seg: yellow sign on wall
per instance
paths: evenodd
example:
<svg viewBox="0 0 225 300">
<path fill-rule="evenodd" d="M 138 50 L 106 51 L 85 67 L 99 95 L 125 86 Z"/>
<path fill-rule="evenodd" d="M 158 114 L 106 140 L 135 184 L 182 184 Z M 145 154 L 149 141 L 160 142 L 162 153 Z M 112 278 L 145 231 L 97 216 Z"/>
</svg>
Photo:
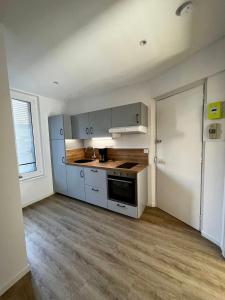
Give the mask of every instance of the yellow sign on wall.
<svg viewBox="0 0 225 300">
<path fill-rule="evenodd" d="M 213 102 L 208 104 L 208 119 L 219 119 L 223 117 L 222 108 L 222 102 L 220 101 L 216 101 L 218 102 Z"/>
</svg>

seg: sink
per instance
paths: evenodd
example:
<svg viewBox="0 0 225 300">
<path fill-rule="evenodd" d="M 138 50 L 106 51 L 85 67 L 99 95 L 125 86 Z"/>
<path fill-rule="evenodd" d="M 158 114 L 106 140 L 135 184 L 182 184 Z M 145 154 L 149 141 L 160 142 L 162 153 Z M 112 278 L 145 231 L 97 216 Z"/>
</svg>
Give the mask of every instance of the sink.
<svg viewBox="0 0 225 300">
<path fill-rule="evenodd" d="M 84 163 L 91 162 L 94 160 L 90 159 L 79 159 L 81 160 L 76 160 L 73 162 L 78 163 Z"/>
</svg>

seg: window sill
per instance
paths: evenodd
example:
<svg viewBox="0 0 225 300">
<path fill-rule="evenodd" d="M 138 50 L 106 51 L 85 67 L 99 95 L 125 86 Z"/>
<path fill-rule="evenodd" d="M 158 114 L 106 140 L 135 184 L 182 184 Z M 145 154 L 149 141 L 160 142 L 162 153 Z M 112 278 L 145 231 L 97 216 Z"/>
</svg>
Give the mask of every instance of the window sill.
<svg viewBox="0 0 225 300">
<path fill-rule="evenodd" d="M 22 183 L 29 181 L 33 181 L 44 178 L 45 177 L 47 176 L 44 174 L 38 174 L 40 175 L 36 175 L 25 178 L 21 178 L 20 177 L 19 182 Z"/>
</svg>

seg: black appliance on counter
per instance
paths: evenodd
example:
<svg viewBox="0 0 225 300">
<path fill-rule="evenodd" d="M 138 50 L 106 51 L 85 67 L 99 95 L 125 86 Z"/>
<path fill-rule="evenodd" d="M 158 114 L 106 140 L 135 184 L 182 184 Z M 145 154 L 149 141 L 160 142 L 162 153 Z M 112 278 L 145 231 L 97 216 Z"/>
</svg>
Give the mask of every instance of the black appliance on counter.
<svg viewBox="0 0 225 300">
<path fill-rule="evenodd" d="M 107 148 L 101 148 L 103 149 L 99 149 L 99 162 L 102 162 L 103 163 L 108 161 L 107 150 Z"/>
</svg>

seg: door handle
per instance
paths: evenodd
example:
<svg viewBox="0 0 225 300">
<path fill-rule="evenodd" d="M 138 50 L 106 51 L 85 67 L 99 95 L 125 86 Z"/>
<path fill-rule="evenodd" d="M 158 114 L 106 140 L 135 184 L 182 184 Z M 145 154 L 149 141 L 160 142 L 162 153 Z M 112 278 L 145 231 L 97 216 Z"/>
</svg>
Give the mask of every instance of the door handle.
<svg viewBox="0 0 225 300">
<path fill-rule="evenodd" d="M 90 127 L 90 134 L 93 134 L 93 127 Z"/>
<path fill-rule="evenodd" d="M 162 140 L 161 139 L 157 139 L 156 138 L 155 143 L 158 144 L 162 143 Z"/>
<path fill-rule="evenodd" d="M 122 205 L 118 203 L 117 206 L 121 208 L 126 208 L 126 206 L 124 205 Z"/>
<path fill-rule="evenodd" d="M 61 160 L 64 165 L 65 163 L 65 157 L 63 156 Z"/>
<path fill-rule="evenodd" d="M 84 177 L 84 173 L 82 169 L 80 172 L 80 177 L 83 178 Z"/>
<path fill-rule="evenodd" d="M 161 159 L 160 159 L 156 162 L 159 164 L 164 164 L 165 166 L 165 161 Z"/>
<path fill-rule="evenodd" d="M 139 124 L 139 114 L 136 114 L 136 123 Z"/>
<path fill-rule="evenodd" d="M 99 189 L 92 188 L 92 191 L 99 192 Z"/>
<path fill-rule="evenodd" d="M 60 131 L 60 135 L 63 135 L 63 129 L 61 127 Z"/>
<path fill-rule="evenodd" d="M 91 172 L 97 173 L 99 171 L 96 169 L 91 169 Z"/>
<path fill-rule="evenodd" d="M 89 128 L 87 126 L 86 130 L 85 130 L 87 135 L 89 135 Z"/>
</svg>

